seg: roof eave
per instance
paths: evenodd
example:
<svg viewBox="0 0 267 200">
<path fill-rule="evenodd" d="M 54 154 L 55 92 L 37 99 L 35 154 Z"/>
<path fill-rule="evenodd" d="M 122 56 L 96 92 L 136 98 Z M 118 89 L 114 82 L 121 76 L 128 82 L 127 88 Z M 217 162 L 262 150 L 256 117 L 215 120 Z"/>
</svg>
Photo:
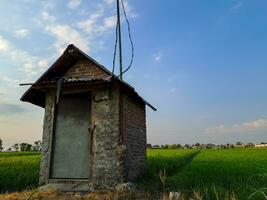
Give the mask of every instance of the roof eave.
<svg viewBox="0 0 267 200">
<path fill-rule="evenodd" d="M 45 72 L 35 83 L 37 83 L 43 80 L 54 68 L 54 67 L 58 66 L 63 59 L 70 59 L 69 61 L 75 62 L 75 56 L 72 55 L 73 50 L 75 50 L 81 55 L 88 60 L 92 62 L 107 73 L 108 74 L 110 75 L 112 80 L 116 80 L 120 83 L 126 86 L 134 92 L 145 104 L 145 105 L 149 106 L 152 110 L 157 111 L 157 109 L 139 95 L 134 89 L 131 85 L 124 81 L 119 79 L 106 68 L 95 60 L 86 54 L 78 48 L 72 44 L 70 44 L 60 57 L 48 68 Z M 32 97 L 30 97 L 31 92 L 38 91 L 32 85 L 23 95 L 20 100 L 24 102 L 28 102 L 38 106 L 44 107 L 43 103 L 38 103 L 38 101 L 36 101 L 32 100 Z M 45 98 L 45 94 L 43 91 L 42 98 L 46 99 Z"/>
</svg>

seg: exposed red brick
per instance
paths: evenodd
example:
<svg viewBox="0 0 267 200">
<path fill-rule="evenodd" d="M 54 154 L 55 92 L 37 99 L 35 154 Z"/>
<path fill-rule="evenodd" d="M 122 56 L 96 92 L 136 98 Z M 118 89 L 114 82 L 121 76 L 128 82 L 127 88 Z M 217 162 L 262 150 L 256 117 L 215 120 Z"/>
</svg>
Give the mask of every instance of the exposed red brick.
<svg viewBox="0 0 267 200">
<path fill-rule="evenodd" d="M 77 78 L 86 77 L 93 77 L 93 78 L 109 76 L 106 72 L 97 66 L 93 63 L 87 60 L 81 60 L 79 61 L 71 67 L 68 70 L 65 74 L 64 76 L 67 77 L 73 77 Z"/>
</svg>

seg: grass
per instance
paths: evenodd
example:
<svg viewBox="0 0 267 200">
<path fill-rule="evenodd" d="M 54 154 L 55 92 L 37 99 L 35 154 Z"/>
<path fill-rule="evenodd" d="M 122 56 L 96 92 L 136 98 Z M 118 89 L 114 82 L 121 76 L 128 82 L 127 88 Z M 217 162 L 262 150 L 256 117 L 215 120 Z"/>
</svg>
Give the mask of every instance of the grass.
<svg viewBox="0 0 267 200">
<path fill-rule="evenodd" d="M 191 162 L 193 158 L 197 155 L 199 151 L 177 150 L 167 150 L 163 149 L 161 150 L 148 150 L 148 157 L 147 170 L 144 176 L 139 179 L 138 182 L 139 186 L 140 186 L 146 190 L 151 191 L 157 191 L 162 189 L 162 183 L 159 176 L 160 171 L 164 170 L 166 171 L 166 175 L 168 178 L 173 176 L 177 174 L 184 167 Z"/>
<path fill-rule="evenodd" d="M 256 200 L 267 199 L 264 195 L 267 194 L 267 149 L 231 149 L 227 150 L 148 150 L 147 169 L 145 175 L 138 180 L 137 184 L 146 191 L 153 193 L 158 192 L 163 190 L 163 185 L 159 176 L 160 171 L 166 171 L 166 177 L 165 184 L 166 186 L 166 191 L 174 191 L 183 192 L 185 199 L 194 196 L 192 199 L 205 199 L 209 200 L 216 199 L 254 199 Z M 0 193 L 16 191 L 20 191 L 37 187 L 40 157 L 39 153 L 0 153 Z"/>
<path fill-rule="evenodd" d="M 198 152 L 194 150 L 148 150 L 148 167 L 146 175 L 142 179 L 138 181 L 139 185 L 149 191 L 153 192 L 162 189 L 162 184 L 159 177 L 159 171 L 165 169 L 167 174 L 166 183 L 167 190 L 172 191 L 177 191 L 182 192 L 186 197 L 196 192 L 201 193 L 204 199 L 224 199 L 234 195 L 239 199 L 267 199 L 259 192 L 267 188 L 267 180 L 266 176 L 267 168 L 267 149 L 230 149 L 228 150 L 202 150 Z M 256 195 L 251 196 L 254 192 Z"/>
<path fill-rule="evenodd" d="M 21 191 L 26 189 L 30 189 L 36 187 L 38 183 L 39 166 L 40 160 L 40 153 L 33 152 L 29 152 L 25 153 L 17 152 L 19 153 L 0 153 L 0 191 L 1 193 L 17 191 Z"/>
</svg>

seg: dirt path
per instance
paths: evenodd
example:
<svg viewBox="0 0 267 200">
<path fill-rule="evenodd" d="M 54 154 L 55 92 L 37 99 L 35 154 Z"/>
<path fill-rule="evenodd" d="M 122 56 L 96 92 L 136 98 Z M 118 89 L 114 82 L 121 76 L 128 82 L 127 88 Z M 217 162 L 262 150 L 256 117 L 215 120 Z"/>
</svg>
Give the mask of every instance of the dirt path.
<svg viewBox="0 0 267 200">
<path fill-rule="evenodd" d="M 35 191 L 28 191 L 26 192 L 14 193 L 8 194 L 4 194 L 0 195 L 0 200 L 140 200 L 144 199 L 151 200 L 156 200 L 157 198 L 145 193 L 121 193 L 115 192 L 105 191 L 94 193 L 61 193 L 57 191 L 49 191 L 45 192 Z"/>
</svg>

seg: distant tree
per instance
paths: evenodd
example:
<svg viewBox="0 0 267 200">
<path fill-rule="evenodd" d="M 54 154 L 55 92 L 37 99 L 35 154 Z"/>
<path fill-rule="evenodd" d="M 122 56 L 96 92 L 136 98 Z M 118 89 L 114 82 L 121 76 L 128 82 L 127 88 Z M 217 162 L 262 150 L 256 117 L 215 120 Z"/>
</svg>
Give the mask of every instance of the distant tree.
<svg viewBox="0 0 267 200">
<path fill-rule="evenodd" d="M 201 146 L 200 143 L 196 143 L 195 146 L 195 147 L 199 148 Z"/>
<path fill-rule="evenodd" d="M 0 152 L 4 151 L 3 150 L 3 142 L 1 138 L 0 139 Z"/>
<path fill-rule="evenodd" d="M 244 146 L 247 148 L 251 148 L 255 147 L 255 144 L 251 143 L 248 143 Z"/>
<path fill-rule="evenodd" d="M 177 145 L 175 144 L 171 144 L 173 145 L 167 145 L 168 147 L 168 149 L 177 149 Z"/>
<path fill-rule="evenodd" d="M 229 144 L 228 142 L 227 147 L 227 149 L 234 148 L 235 148 L 235 145 L 233 144 Z"/>
<path fill-rule="evenodd" d="M 24 152 L 25 150 L 26 143 L 20 143 L 19 145 L 20 151 Z"/>
<path fill-rule="evenodd" d="M 32 150 L 35 151 L 41 151 L 41 140 L 37 140 L 39 141 L 35 141 L 33 147 L 32 145 Z"/>
<path fill-rule="evenodd" d="M 20 151 L 25 152 L 33 150 L 32 149 L 32 145 L 27 143 L 22 143 L 18 146 L 20 146 Z"/>
<path fill-rule="evenodd" d="M 244 144 L 243 143 L 239 141 L 237 143 L 236 141 L 236 146 L 240 146 Z"/>
<path fill-rule="evenodd" d="M 19 144 L 17 143 L 13 145 L 12 144 L 12 148 L 17 152 L 19 149 Z"/>
<path fill-rule="evenodd" d="M 216 146 L 214 144 L 210 143 L 206 145 L 206 148 L 208 149 L 212 149 Z"/>
<path fill-rule="evenodd" d="M 26 144 L 25 148 L 25 152 L 26 150 L 27 152 L 32 150 L 32 145 L 30 144 Z"/>
<path fill-rule="evenodd" d="M 165 145 L 161 145 L 161 148 L 164 149 L 168 149 L 168 145 L 167 144 Z"/>
<path fill-rule="evenodd" d="M 190 147 L 190 145 L 189 144 L 185 144 L 184 148 L 185 147 L 187 149 L 191 148 Z"/>
<path fill-rule="evenodd" d="M 10 146 L 7 150 L 8 152 L 12 151 L 12 148 Z"/>
</svg>

